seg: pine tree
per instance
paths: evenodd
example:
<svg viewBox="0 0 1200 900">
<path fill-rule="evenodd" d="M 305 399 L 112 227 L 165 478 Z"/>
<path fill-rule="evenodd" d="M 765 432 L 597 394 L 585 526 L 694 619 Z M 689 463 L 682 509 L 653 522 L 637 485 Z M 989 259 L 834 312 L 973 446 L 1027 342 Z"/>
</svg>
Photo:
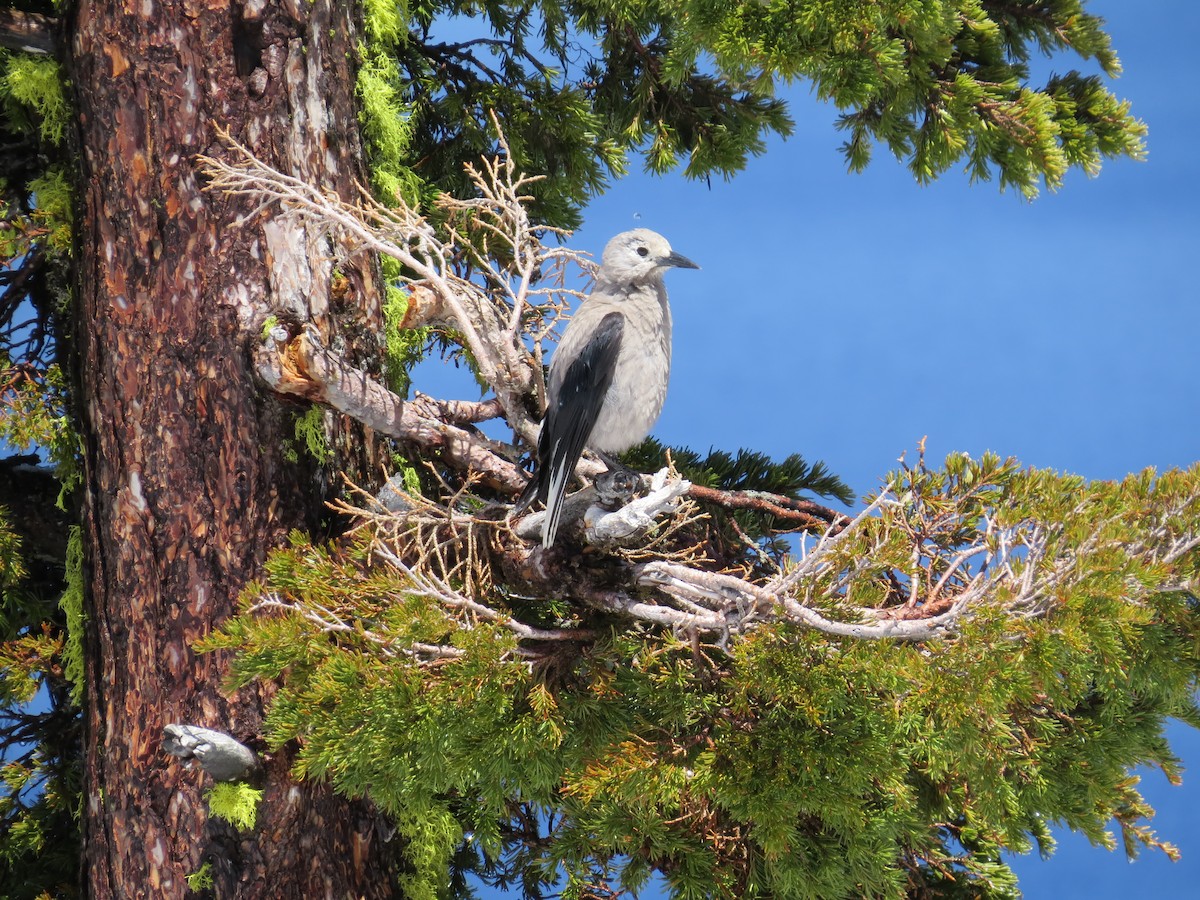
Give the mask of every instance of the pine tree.
<svg viewBox="0 0 1200 900">
<path fill-rule="evenodd" d="M 1030 52 L 1068 52 L 1120 71 L 1102 23 L 1077 0 L 835 3 L 388 3 L 118 4 L 16 4 L 0 15 L 5 264 L 0 301 L 2 436 L 16 451 L 0 477 L 0 702 L 3 706 L 0 877 L 11 897 L 68 896 L 82 889 L 90 896 L 433 897 L 462 891 L 465 876 L 579 897 L 607 896 L 660 873 L 678 897 L 1011 896 L 1017 888 L 1000 852 L 1051 846 L 1047 822 L 1061 822 L 1103 843 L 1115 817 L 1128 852 L 1162 847 L 1129 770 L 1148 763 L 1177 774 L 1162 726 L 1171 716 L 1196 725 L 1200 468 L 1090 484 L 994 457 L 903 465 L 853 518 L 823 505 L 848 491 L 824 466 L 745 451 L 701 454 L 647 442 L 624 461 L 649 475 L 636 493 L 602 490 L 585 526 L 573 518 L 562 546 L 543 553 L 505 513 L 524 482 L 519 451 L 482 437 L 474 423 L 500 418 L 531 447 L 543 388 L 540 347 L 589 264 L 562 244 L 585 204 L 637 156 L 652 170 L 730 176 L 792 124 L 775 86 L 802 78 L 841 110 L 847 163 L 857 170 L 881 144 L 929 181 L 955 165 L 1031 195 L 1109 157 L 1142 155 L 1144 128 L 1099 79 L 1074 72 L 1030 84 Z M 434 348 L 465 360 L 491 395 L 478 403 L 405 397 L 407 367 Z M 472 15 L 478 37 L 451 43 L 437 36 L 445 15 Z M 217 745 L 246 768 L 218 773 Z"/>
</svg>

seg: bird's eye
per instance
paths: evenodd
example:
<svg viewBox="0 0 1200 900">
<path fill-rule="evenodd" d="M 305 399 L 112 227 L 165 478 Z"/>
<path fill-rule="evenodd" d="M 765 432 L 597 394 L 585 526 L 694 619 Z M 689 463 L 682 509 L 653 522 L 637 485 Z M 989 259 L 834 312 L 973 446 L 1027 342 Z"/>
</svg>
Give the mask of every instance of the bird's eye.
<svg viewBox="0 0 1200 900">
<path fill-rule="evenodd" d="M 643 257 L 643 258 L 647 256 L 649 252 L 647 247 L 643 246 L 639 246 L 636 251 L 639 256 Z"/>
</svg>

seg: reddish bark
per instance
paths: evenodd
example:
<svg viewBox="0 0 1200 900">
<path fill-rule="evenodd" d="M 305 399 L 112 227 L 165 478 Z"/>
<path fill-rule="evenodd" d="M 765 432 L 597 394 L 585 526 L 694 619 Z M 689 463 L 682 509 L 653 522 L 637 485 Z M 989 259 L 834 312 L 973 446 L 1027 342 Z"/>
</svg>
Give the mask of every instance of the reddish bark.
<svg viewBox="0 0 1200 900">
<path fill-rule="evenodd" d="M 379 316 L 369 270 L 352 273 L 349 294 L 331 310 L 329 266 L 312 265 L 304 234 L 261 220 L 235 224 L 250 208 L 204 192 L 192 163 L 196 153 L 222 154 L 215 127 L 222 126 L 280 169 L 350 194 L 359 164 L 351 62 L 357 35 L 346 4 L 330 0 L 234 4 L 223 0 L 81 0 L 67 54 L 78 103 L 83 160 L 77 334 L 80 411 L 86 462 L 84 520 L 89 590 L 83 869 L 91 897 L 181 897 L 189 892 L 183 877 L 210 862 L 217 897 L 391 897 L 393 865 L 371 809 L 289 779 L 287 753 L 267 760 L 258 828 L 247 835 L 206 816 L 206 776 L 186 769 L 159 749 L 164 724 L 183 721 L 224 731 L 253 746 L 261 724 L 261 698 L 249 691 L 230 699 L 221 690 L 223 659 L 194 653 L 190 645 L 233 611 L 236 595 L 290 528 L 313 525 L 322 500 L 314 473 L 283 458 L 291 427 L 285 410 L 254 381 L 248 346 L 268 312 L 312 321 L 363 360 L 375 356 Z"/>
</svg>

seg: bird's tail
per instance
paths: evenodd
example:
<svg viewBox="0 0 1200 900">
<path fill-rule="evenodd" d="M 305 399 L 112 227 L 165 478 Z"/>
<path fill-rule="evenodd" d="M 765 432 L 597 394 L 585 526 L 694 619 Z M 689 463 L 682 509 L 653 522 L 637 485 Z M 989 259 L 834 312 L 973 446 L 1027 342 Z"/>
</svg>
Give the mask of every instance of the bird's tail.
<svg viewBox="0 0 1200 900">
<path fill-rule="evenodd" d="M 545 507 L 545 517 L 542 524 L 542 545 L 547 548 L 553 544 L 559 527 L 567 481 L 572 473 L 579 454 L 577 448 L 568 464 L 569 453 L 564 455 L 563 448 L 558 445 L 551 445 L 544 422 L 539 436 L 536 468 L 529 482 L 514 505 L 511 515 L 519 515 L 535 502 L 542 502 Z"/>
<path fill-rule="evenodd" d="M 565 484 L 566 478 L 561 466 L 553 471 L 547 471 L 547 467 L 539 466 L 520 496 L 514 504 L 510 515 L 514 516 L 522 515 L 534 502 L 541 502 L 545 507 L 545 517 L 542 524 L 542 545 L 547 548 L 553 544 L 559 527 L 565 493 Z"/>
<path fill-rule="evenodd" d="M 547 478 L 542 479 L 545 483 L 544 487 L 539 485 L 538 497 L 544 501 L 546 509 L 542 529 L 542 545 L 547 548 L 553 544 L 558 530 L 566 492 L 566 483 L 573 470 L 573 466 L 567 467 L 559 463 L 548 467 Z"/>
</svg>

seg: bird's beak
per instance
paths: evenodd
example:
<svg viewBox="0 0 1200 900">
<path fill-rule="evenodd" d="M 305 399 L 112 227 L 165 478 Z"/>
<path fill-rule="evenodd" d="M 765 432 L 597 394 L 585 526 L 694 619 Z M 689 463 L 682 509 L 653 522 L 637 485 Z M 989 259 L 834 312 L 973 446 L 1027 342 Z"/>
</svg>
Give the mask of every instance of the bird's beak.
<svg viewBox="0 0 1200 900">
<path fill-rule="evenodd" d="M 662 266 L 696 269 L 700 268 L 696 263 L 678 253 L 673 252 L 663 260 Z"/>
</svg>

